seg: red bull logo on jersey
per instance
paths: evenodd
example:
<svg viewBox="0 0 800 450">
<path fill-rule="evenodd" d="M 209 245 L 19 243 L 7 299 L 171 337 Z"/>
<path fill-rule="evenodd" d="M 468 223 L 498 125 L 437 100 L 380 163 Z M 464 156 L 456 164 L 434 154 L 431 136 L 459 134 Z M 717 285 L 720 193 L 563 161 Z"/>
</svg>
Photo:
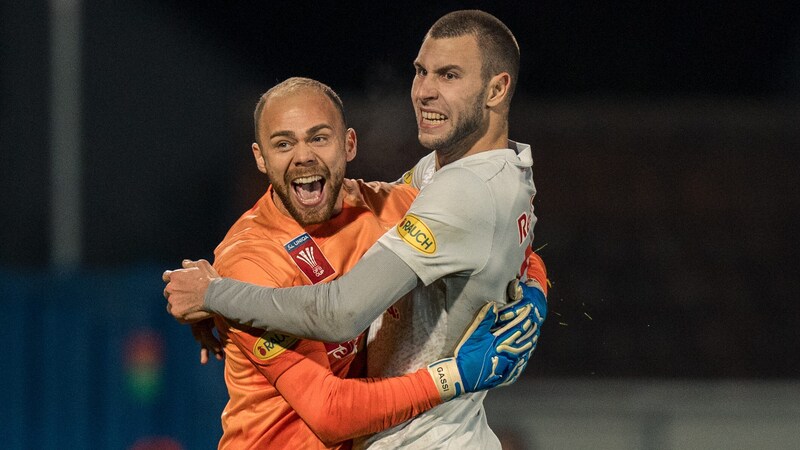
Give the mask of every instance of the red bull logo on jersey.
<svg viewBox="0 0 800 450">
<path fill-rule="evenodd" d="M 425 254 L 433 254 L 436 250 L 436 243 L 434 235 L 428 227 L 419 218 L 412 214 L 407 214 L 397 226 L 397 230 L 400 237 L 414 248 L 419 251 Z"/>
<path fill-rule="evenodd" d="M 522 213 L 517 220 L 518 229 L 519 245 L 522 245 L 528 235 L 530 231 L 531 222 L 530 217 L 527 213 Z"/>
<path fill-rule="evenodd" d="M 519 245 L 523 244 L 530 233 L 531 232 L 535 222 L 534 210 L 534 206 L 533 204 L 535 195 L 530 196 L 530 209 L 528 212 L 524 212 L 517 218 L 517 222 L 519 241 Z"/>
<path fill-rule="evenodd" d="M 317 284 L 332 275 L 336 275 L 336 272 L 312 237 L 308 233 L 305 233 L 293 239 L 288 243 L 283 245 L 296 265 L 312 284 Z"/>
<path fill-rule="evenodd" d="M 299 340 L 294 337 L 272 332 L 265 332 L 256 342 L 253 348 L 253 353 L 255 357 L 263 361 L 271 359 L 279 355 L 292 346 Z"/>
</svg>

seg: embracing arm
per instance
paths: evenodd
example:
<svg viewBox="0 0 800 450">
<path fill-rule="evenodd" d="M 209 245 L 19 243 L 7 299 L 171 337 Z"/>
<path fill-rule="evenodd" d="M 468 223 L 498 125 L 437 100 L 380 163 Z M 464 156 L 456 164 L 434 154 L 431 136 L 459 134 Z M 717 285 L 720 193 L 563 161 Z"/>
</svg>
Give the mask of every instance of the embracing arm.
<svg viewBox="0 0 800 450">
<path fill-rule="evenodd" d="M 349 273 L 330 283 L 279 289 L 267 288 L 230 279 L 214 279 L 209 285 L 204 298 L 204 309 L 240 323 L 262 329 L 280 331 L 300 337 L 330 342 L 341 342 L 354 338 L 362 332 L 391 305 L 417 285 L 417 275 L 398 256 L 376 243 Z"/>
<path fill-rule="evenodd" d="M 343 379 L 332 373 L 324 343 L 306 340 L 296 342 L 274 333 L 267 332 L 261 337 L 288 344 L 275 357 L 266 359 L 254 355 L 252 341 L 256 336 L 245 332 L 235 333 L 234 341 L 257 368 L 275 387 L 318 437 L 327 444 L 377 432 L 398 425 L 439 404 L 462 394 L 509 384 L 516 380 L 526 365 L 536 343 L 543 312 L 544 298 L 536 288 L 525 291 L 522 299 L 500 310 L 493 302 L 488 303 L 479 311 L 453 352 L 454 356 L 436 361 L 424 368 L 404 376 L 389 378 Z"/>
<path fill-rule="evenodd" d="M 381 378 L 342 379 L 331 372 L 324 343 L 302 339 L 294 347 L 278 357 L 293 365 L 283 371 L 280 364 L 269 366 L 256 364 L 257 368 L 276 388 L 320 440 L 329 445 L 356 437 L 375 433 L 400 424 L 441 403 L 442 399 L 428 371 L 424 369 L 399 377 Z"/>
<path fill-rule="evenodd" d="M 332 371 L 326 344 L 318 341 L 302 340 L 253 328 L 236 326 L 227 328 L 226 336 L 261 375 L 269 381 L 316 435 L 328 446 L 354 437 L 371 434 L 402 423 L 443 402 L 431 375 L 424 369 L 401 377 L 381 379 L 343 379 Z M 280 284 L 263 267 L 251 260 L 241 258 L 217 266 L 222 274 L 260 285 L 274 286 Z M 364 358 L 364 351 L 350 347 L 356 354 L 345 357 Z M 357 365 L 352 365 L 349 370 L 358 371 Z"/>
</svg>

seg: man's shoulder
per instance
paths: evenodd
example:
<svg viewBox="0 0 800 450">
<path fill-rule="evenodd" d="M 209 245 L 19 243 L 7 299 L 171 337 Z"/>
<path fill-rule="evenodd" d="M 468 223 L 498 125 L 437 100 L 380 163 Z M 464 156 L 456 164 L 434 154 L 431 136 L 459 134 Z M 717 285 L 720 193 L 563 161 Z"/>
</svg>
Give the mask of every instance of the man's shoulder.
<svg viewBox="0 0 800 450">
<path fill-rule="evenodd" d="M 215 252 L 214 266 L 222 276 L 253 282 L 251 279 L 245 279 L 266 273 L 266 268 L 276 268 L 284 259 L 285 250 L 280 243 L 272 241 L 259 241 L 241 240 L 227 245 L 221 244 Z"/>
<path fill-rule="evenodd" d="M 345 179 L 343 184 L 348 193 L 355 190 L 370 195 L 388 196 L 395 195 L 399 193 L 416 193 L 417 189 L 410 185 L 406 184 L 394 183 L 379 181 L 366 181 L 362 179 Z"/>
<path fill-rule="evenodd" d="M 376 181 L 365 181 L 361 179 L 345 179 L 343 186 L 348 195 L 348 201 L 352 204 L 361 205 L 365 206 L 374 211 L 382 208 L 388 204 L 397 206 L 401 208 L 407 208 L 412 203 L 418 192 L 418 190 L 410 185 L 398 184 Z"/>
<path fill-rule="evenodd" d="M 240 218 L 230 229 L 223 240 L 216 248 L 214 252 L 215 257 L 214 266 L 220 269 L 229 271 L 238 268 L 251 266 L 268 267 L 275 265 L 282 261 L 285 253 L 284 242 L 291 238 L 290 232 L 272 223 L 254 208 Z M 223 276 L 238 278 L 235 274 L 229 273 Z"/>
</svg>

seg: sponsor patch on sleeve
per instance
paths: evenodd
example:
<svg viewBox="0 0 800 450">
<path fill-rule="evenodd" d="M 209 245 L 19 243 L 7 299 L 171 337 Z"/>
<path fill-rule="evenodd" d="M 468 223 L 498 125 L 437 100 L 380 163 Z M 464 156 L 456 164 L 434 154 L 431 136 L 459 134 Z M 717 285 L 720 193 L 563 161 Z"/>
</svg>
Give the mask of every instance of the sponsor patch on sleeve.
<svg viewBox="0 0 800 450">
<path fill-rule="evenodd" d="M 255 357 L 263 361 L 271 359 L 279 355 L 292 346 L 298 341 L 298 338 L 268 331 L 263 334 L 256 342 L 253 348 L 253 353 Z"/>
<path fill-rule="evenodd" d="M 402 177 L 402 181 L 403 183 L 408 185 L 412 184 L 413 176 L 414 169 L 412 167 L 412 169 L 405 172 Z"/>
<path fill-rule="evenodd" d="M 400 237 L 407 243 L 417 250 L 425 254 L 433 254 L 436 250 L 436 243 L 434 235 L 421 219 L 412 214 L 407 214 L 397 226 L 397 230 Z"/>
</svg>

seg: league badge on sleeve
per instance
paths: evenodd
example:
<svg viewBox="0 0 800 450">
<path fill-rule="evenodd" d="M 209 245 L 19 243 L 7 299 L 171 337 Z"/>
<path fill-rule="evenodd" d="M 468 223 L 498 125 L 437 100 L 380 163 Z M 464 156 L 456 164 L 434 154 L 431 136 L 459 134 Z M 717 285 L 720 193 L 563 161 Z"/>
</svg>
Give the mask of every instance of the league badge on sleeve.
<svg viewBox="0 0 800 450">
<path fill-rule="evenodd" d="M 312 284 L 317 284 L 332 275 L 336 275 L 336 272 L 311 236 L 306 232 L 286 243 L 284 247 L 294 262 Z"/>
</svg>

